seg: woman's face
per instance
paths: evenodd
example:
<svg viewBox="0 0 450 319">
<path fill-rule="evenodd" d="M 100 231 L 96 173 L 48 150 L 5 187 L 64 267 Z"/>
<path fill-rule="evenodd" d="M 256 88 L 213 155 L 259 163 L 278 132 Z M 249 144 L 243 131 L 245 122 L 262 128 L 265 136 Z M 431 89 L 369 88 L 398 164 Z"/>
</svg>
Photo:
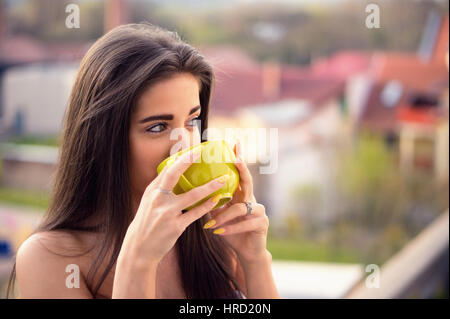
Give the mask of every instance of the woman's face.
<svg viewBox="0 0 450 319">
<path fill-rule="evenodd" d="M 129 138 L 130 146 L 129 167 L 134 205 L 138 205 L 145 189 L 157 175 L 157 165 L 171 154 L 171 149 L 174 144 L 182 146 L 178 150 L 183 149 L 200 142 L 200 134 L 197 120 L 201 113 L 199 95 L 200 85 L 196 78 L 188 73 L 181 73 L 158 83 L 145 90 L 138 100 L 135 111 L 131 116 Z"/>
</svg>

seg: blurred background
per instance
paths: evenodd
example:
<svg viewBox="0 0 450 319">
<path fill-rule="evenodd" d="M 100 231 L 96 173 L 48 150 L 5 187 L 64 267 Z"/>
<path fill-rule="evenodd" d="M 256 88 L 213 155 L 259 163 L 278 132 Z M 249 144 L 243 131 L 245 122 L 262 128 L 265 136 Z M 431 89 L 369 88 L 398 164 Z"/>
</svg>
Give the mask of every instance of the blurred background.
<svg viewBox="0 0 450 319">
<path fill-rule="evenodd" d="M 147 21 L 177 32 L 186 41 L 197 48 L 215 68 L 217 82 L 211 107 L 210 126 L 220 128 L 278 128 L 278 166 L 274 174 L 261 174 L 259 159 L 250 165 L 255 183 L 255 197 L 265 206 L 271 222 L 267 248 L 273 255 L 273 273 L 282 298 L 448 298 L 449 186 L 449 30 L 448 1 L 412 0 L 357 1 L 333 0 L 322 1 L 182 0 L 97 0 L 0 0 L 0 287 L 9 279 L 12 257 L 19 246 L 34 229 L 47 208 L 57 156 L 62 118 L 81 58 L 96 39 L 115 26 L 125 23 Z M 66 28 L 66 7 L 71 3 L 79 6 L 80 28 Z M 379 6 L 380 28 L 366 27 L 367 7 L 370 3 Z M 259 153 L 243 138 L 244 157 Z"/>
</svg>

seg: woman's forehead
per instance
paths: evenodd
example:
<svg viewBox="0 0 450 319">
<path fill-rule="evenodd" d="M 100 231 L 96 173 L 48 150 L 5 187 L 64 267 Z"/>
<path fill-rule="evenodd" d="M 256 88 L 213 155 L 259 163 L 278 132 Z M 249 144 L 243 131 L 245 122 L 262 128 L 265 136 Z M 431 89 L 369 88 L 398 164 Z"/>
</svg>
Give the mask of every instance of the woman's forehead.
<svg viewBox="0 0 450 319">
<path fill-rule="evenodd" d="M 197 80 L 193 75 L 187 74 L 181 74 L 159 82 L 146 89 L 140 97 L 137 104 L 137 113 L 143 115 L 154 115 L 166 113 L 174 114 L 181 113 L 188 113 L 194 106 L 199 105 L 199 90 L 200 88 Z"/>
</svg>

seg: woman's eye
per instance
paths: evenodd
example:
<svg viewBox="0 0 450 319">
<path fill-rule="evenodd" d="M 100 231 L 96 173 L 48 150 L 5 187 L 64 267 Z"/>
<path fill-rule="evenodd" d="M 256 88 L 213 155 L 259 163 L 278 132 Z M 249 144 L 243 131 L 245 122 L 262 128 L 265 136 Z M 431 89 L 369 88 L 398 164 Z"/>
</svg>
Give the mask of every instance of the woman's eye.
<svg viewBox="0 0 450 319">
<path fill-rule="evenodd" d="M 167 127 L 166 123 L 158 123 L 146 129 L 146 132 L 153 133 L 159 133 L 163 132 L 166 128 Z M 197 125 L 197 121 L 199 121 L 201 120 L 200 116 L 197 117 L 192 119 L 188 122 L 188 126 L 189 126 L 193 127 Z"/>
<path fill-rule="evenodd" d="M 159 123 L 157 124 L 152 126 L 145 130 L 148 132 L 153 133 L 157 133 L 161 132 L 165 129 L 166 125 L 163 123 Z"/>
<path fill-rule="evenodd" d="M 201 120 L 201 119 L 200 116 L 196 117 L 190 120 L 189 124 L 190 126 L 194 126 L 198 124 L 196 123 Z"/>
</svg>

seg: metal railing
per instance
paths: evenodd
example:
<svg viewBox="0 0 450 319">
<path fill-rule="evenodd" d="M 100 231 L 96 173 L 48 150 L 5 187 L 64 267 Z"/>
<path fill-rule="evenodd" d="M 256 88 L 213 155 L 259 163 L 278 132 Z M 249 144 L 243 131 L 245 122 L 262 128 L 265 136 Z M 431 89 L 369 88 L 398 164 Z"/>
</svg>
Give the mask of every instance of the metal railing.
<svg viewBox="0 0 450 319">
<path fill-rule="evenodd" d="M 440 292 L 448 295 L 449 253 L 449 214 L 448 210 L 435 219 L 430 225 L 411 241 L 400 251 L 388 260 L 380 269 L 379 274 L 379 283 L 378 288 L 367 285 L 365 278 L 354 287 L 346 296 L 346 298 L 368 299 L 377 298 L 385 299 L 396 298 L 435 298 Z"/>
</svg>

